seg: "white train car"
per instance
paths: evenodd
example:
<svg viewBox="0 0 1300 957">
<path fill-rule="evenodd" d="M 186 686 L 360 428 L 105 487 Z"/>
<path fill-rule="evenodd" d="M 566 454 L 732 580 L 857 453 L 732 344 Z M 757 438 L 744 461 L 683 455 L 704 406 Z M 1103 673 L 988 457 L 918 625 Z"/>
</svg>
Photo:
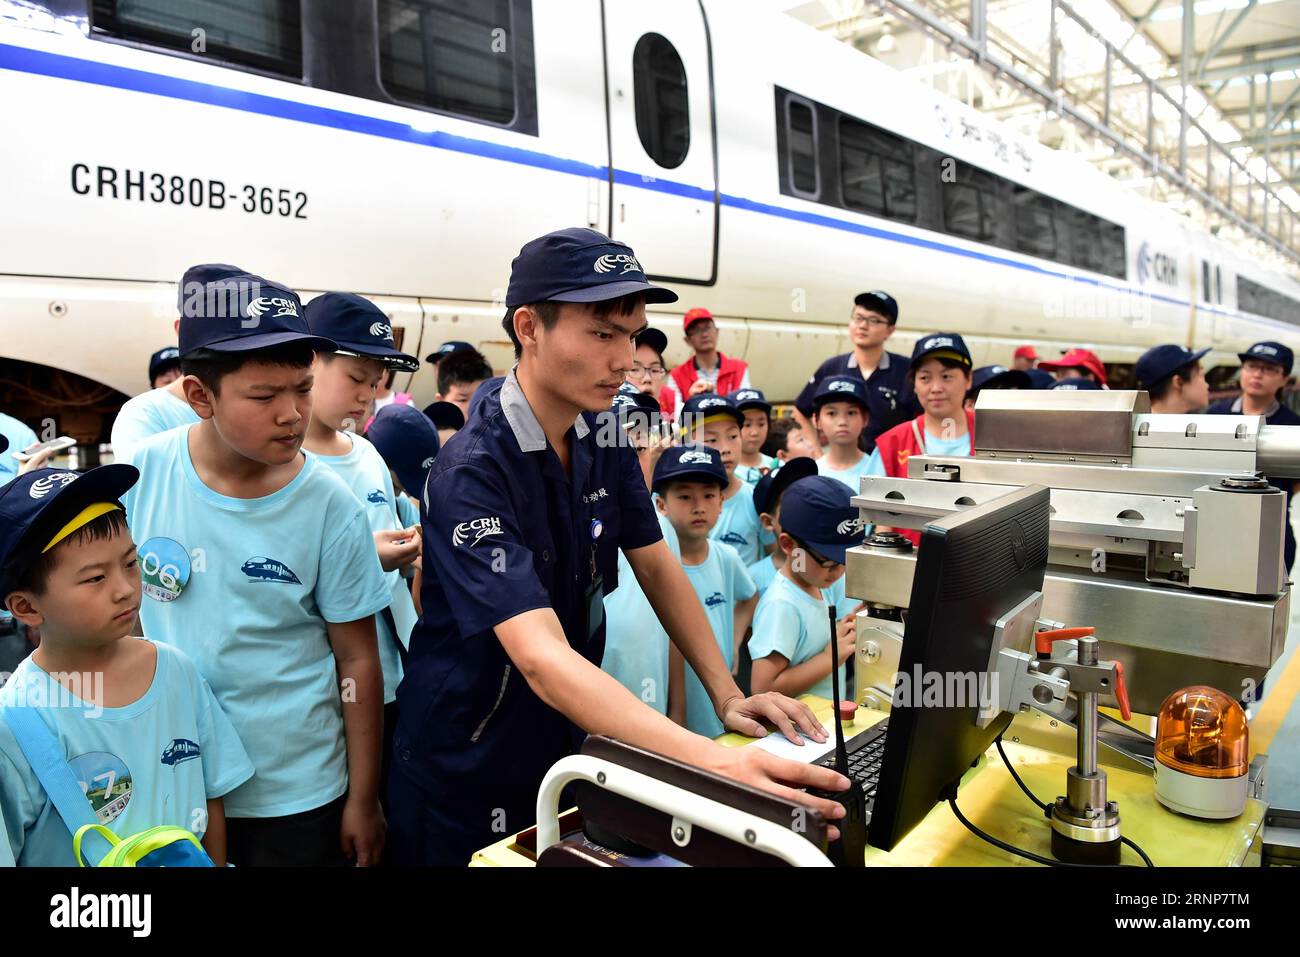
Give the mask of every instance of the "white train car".
<svg viewBox="0 0 1300 957">
<path fill-rule="evenodd" d="M 512 357 L 499 323 L 510 261 L 522 242 L 556 227 L 586 223 L 632 244 L 650 271 L 682 294 L 677 310 L 652 313 L 681 359 L 680 307 L 707 305 L 720 320 L 723 351 L 746 358 L 769 395 L 789 400 L 821 358 L 844 349 L 852 294 L 885 287 L 902 303 L 897 348 L 929 329 L 962 331 L 980 363 L 1007 360 L 1014 345 L 1031 341 L 1047 353 L 1083 344 L 1122 367 L 1153 343 L 1172 341 L 1213 349 L 1211 364 L 1236 365 L 1235 353 L 1257 338 L 1297 339 L 1300 282 L 1258 267 L 1159 207 L 1141 201 L 1078 158 L 1045 149 L 826 36 L 737 0 L 374 0 L 231 0 L 227 4 L 120 0 L 0 0 L 0 222 L 0 405 L 33 421 L 52 414 L 90 433 L 121 397 L 144 390 L 147 355 L 172 340 L 177 277 L 193 262 L 230 261 L 311 294 L 333 289 L 365 293 L 389 313 L 408 350 L 422 354 L 446 338 L 476 341 L 499 369 Z M 426 368 L 398 385 L 430 400 L 435 378 Z"/>
</svg>

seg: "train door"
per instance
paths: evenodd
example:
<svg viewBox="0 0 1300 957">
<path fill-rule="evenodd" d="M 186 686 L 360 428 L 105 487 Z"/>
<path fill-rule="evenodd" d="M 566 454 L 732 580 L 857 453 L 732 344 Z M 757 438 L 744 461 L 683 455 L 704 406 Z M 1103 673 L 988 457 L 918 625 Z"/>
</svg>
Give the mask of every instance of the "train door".
<svg viewBox="0 0 1300 957">
<path fill-rule="evenodd" d="M 652 4 L 603 2 L 610 157 L 610 235 L 632 246 L 648 272 L 654 279 L 712 285 L 717 269 L 717 162 L 710 37 L 702 5 L 696 0 L 661 0 Z"/>
</svg>

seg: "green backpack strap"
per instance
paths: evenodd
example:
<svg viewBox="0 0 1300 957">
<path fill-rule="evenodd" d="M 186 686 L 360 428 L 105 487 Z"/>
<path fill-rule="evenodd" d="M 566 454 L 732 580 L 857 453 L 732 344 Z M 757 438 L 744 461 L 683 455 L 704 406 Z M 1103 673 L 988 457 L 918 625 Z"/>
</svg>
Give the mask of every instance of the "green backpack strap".
<svg viewBox="0 0 1300 957">
<path fill-rule="evenodd" d="M 81 853 L 81 845 L 84 835 L 89 831 L 93 831 L 105 839 L 110 844 L 110 852 L 100 861 L 101 866 L 112 854 L 112 850 L 121 843 L 120 839 L 107 827 L 97 824 L 87 824 L 79 827 L 73 838 L 73 850 L 80 866 L 86 866 Z"/>
</svg>

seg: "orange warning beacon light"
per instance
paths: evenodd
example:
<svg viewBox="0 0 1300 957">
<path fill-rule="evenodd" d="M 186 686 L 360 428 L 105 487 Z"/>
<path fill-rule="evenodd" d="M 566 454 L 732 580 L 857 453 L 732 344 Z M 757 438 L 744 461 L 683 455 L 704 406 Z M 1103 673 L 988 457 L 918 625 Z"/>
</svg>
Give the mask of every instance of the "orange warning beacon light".
<svg viewBox="0 0 1300 957">
<path fill-rule="evenodd" d="M 1156 797 L 1167 808 L 1195 817 L 1222 819 L 1235 817 L 1243 811 L 1248 791 L 1249 733 L 1246 715 L 1239 703 L 1222 691 L 1199 684 L 1173 692 L 1162 704 L 1158 717 L 1155 750 Z"/>
</svg>

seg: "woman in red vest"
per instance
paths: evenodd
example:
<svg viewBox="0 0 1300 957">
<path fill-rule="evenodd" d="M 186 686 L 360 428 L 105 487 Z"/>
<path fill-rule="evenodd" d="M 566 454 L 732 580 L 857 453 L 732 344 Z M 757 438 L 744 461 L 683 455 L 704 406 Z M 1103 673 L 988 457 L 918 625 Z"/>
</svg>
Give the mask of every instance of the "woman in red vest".
<svg viewBox="0 0 1300 957">
<path fill-rule="evenodd" d="M 924 411 L 914 420 L 900 424 L 882 434 L 878 440 L 865 474 L 906 478 L 908 474 L 907 461 L 912 454 L 943 456 L 970 456 L 974 454 L 975 428 L 974 413 L 963 406 L 971 382 L 972 359 L 962 337 L 954 333 L 938 333 L 923 337 L 916 343 L 910 363 L 908 378 Z M 901 530 L 902 534 L 919 546 L 919 532 Z"/>
<path fill-rule="evenodd" d="M 686 341 L 693 351 L 693 357 L 672 370 L 659 398 L 665 417 L 675 419 L 686 400 L 704 391 L 713 391 L 720 395 L 727 395 L 743 388 L 751 388 L 747 366 L 744 361 L 725 356 L 717 350 L 718 330 L 711 313 L 706 308 L 693 308 L 684 315 L 683 325 Z"/>
</svg>

